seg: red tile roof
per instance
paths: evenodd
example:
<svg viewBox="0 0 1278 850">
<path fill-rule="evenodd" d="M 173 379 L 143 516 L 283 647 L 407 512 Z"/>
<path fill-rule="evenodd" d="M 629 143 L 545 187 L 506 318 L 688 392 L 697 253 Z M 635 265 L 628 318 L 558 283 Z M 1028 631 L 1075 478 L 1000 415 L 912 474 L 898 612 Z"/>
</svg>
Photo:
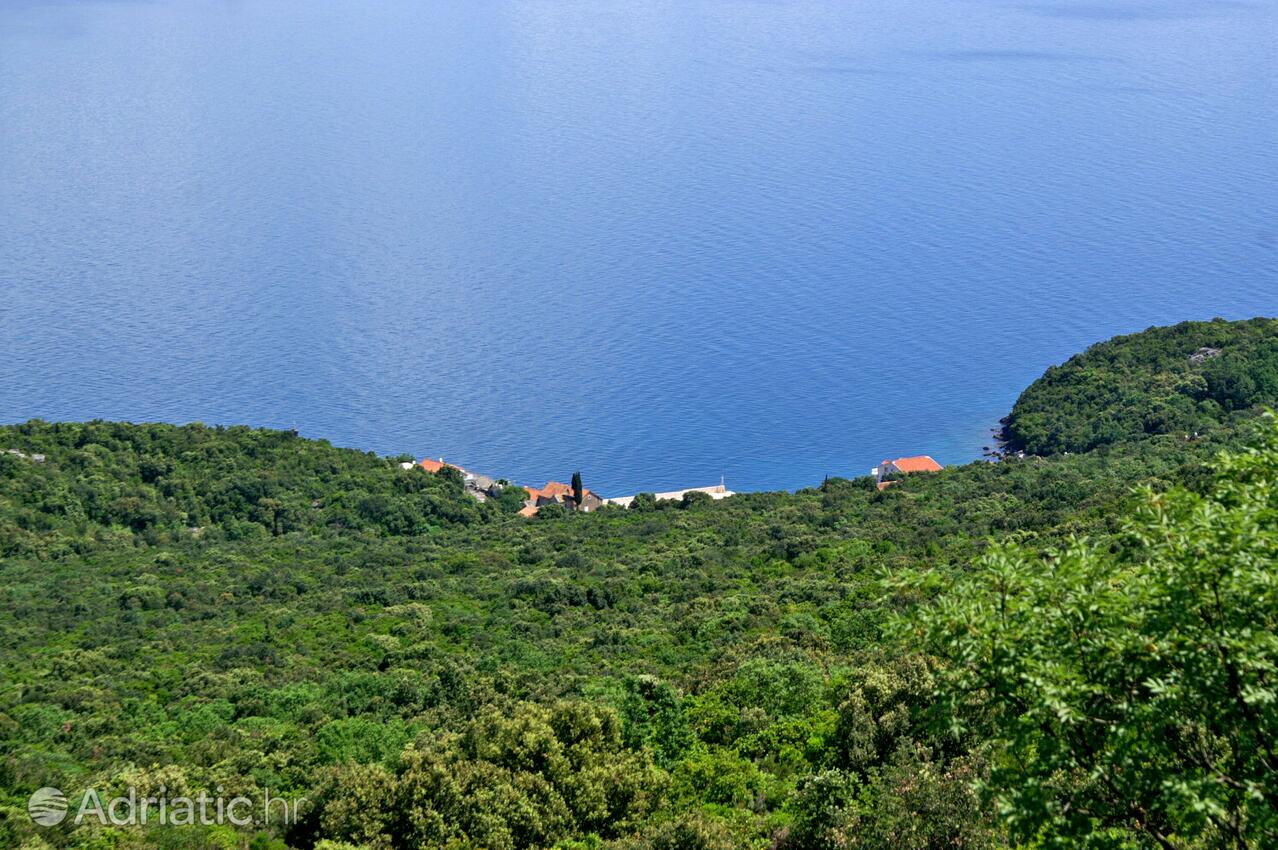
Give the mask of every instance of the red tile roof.
<svg viewBox="0 0 1278 850">
<path fill-rule="evenodd" d="M 890 463 L 903 473 L 927 472 L 941 471 L 943 467 L 929 456 L 902 457 L 892 461 L 884 461 Z"/>
<path fill-rule="evenodd" d="M 525 517 L 530 517 L 534 516 L 539 512 L 539 508 L 532 506 L 526 506 L 518 512 L 519 515 Z"/>
<path fill-rule="evenodd" d="M 550 481 L 542 491 L 545 496 L 552 498 L 559 496 L 567 496 L 572 495 L 573 491 L 571 486 L 563 483 Z"/>
<path fill-rule="evenodd" d="M 452 468 L 464 473 L 465 470 L 453 464 L 435 460 L 429 458 L 425 458 L 418 463 L 427 471 L 433 473 L 439 472 L 442 468 L 447 467 Z"/>
</svg>

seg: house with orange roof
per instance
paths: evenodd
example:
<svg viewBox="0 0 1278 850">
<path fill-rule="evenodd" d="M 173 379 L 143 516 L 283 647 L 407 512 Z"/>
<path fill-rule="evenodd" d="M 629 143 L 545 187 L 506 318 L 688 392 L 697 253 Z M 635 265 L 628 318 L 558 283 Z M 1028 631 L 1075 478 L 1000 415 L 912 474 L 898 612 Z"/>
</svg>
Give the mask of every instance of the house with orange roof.
<svg viewBox="0 0 1278 850">
<path fill-rule="evenodd" d="M 944 468 L 930 456 L 924 455 L 898 458 L 893 460 L 885 460 L 871 471 L 877 482 L 877 489 L 882 490 L 891 485 L 896 480 L 894 476 L 906 474 L 938 472 Z"/>
<path fill-rule="evenodd" d="M 428 472 L 433 474 L 437 473 L 445 467 L 450 467 L 464 474 L 465 470 L 455 465 L 447 463 L 441 458 L 435 460 L 428 458 L 423 458 L 418 465 Z"/>
<path fill-rule="evenodd" d="M 579 510 L 583 512 L 589 512 L 603 506 L 605 500 L 587 488 L 583 488 L 583 499 L 581 505 L 577 505 L 571 485 L 560 482 L 550 481 L 542 488 L 525 487 L 530 497 L 527 503 L 527 507 L 532 508 L 535 515 L 537 509 L 547 504 L 560 504 L 571 510 Z"/>
<path fill-rule="evenodd" d="M 571 497 L 573 493 L 572 486 L 560 482 L 550 481 L 542 488 L 542 492 L 548 499 L 559 500 L 565 497 Z"/>
<path fill-rule="evenodd" d="M 543 488 L 525 487 L 528 497 L 519 513 L 520 517 L 534 517 L 544 505 L 553 503 L 563 505 L 566 509 L 587 512 L 598 509 L 605 504 L 605 500 L 591 490 L 584 488 L 582 503 L 577 505 L 572 485 L 550 480 Z M 453 469 L 462 475 L 468 492 L 480 501 L 496 495 L 509 483 L 469 471 L 440 459 L 424 458 L 416 464 L 429 473 L 436 474 L 446 467 Z"/>
</svg>

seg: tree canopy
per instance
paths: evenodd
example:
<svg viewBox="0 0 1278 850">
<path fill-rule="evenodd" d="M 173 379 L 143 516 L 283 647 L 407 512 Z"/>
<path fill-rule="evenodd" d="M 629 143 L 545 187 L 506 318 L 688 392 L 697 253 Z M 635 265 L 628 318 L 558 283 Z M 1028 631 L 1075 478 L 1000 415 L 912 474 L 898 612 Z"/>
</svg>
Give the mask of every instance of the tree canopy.
<svg viewBox="0 0 1278 850">
<path fill-rule="evenodd" d="M 1278 320 L 1260 318 L 1241 322 L 1188 322 L 1120 337 L 1096 345 L 1047 372 L 1022 393 L 1006 422 L 1005 433 L 1009 448 L 1039 454 L 1079 452 L 1153 435 L 1205 433 L 1278 398 Z"/>
<path fill-rule="evenodd" d="M 1156 330 L 1074 367 L 1070 393 L 1050 374 L 1017 404 L 1023 414 L 1056 398 L 1065 424 L 1046 453 L 910 476 L 880 492 L 871 478 L 829 480 L 811 490 L 677 501 L 636 500 L 637 508 L 515 516 L 522 499 L 474 501 L 454 477 L 279 432 L 197 426 L 29 423 L 0 430 L 0 847 L 117 850 L 211 848 L 378 850 L 419 847 L 586 850 L 1083 847 L 1261 850 L 1274 844 L 1278 436 L 1256 406 L 1276 402 L 1258 366 L 1275 334 L 1272 322 Z M 308 799 L 301 822 L 292 825 L 38 828 L 26 814 L 27 798 L 44 785 L 65 789 L 74 805 L 86 789 L 181 789 Z M 1197 433 L 1124 430 L 1172 374 L 1220 388 L 1231 352 L 1257 393 L 1193 401 L 1192 411 L 1210 413 Z M 1110 391 L 1082 379 L 1152 381 L 1112 439 L 1076 452 L 1092 407 Z"/>
<path fill-rule="evenodd" d="M 976 727 L 997 749 L 988 784 L 1018 841 L 1061 847 L 1265 847 L 1278 845 L 1278 429 L 1271 424 L 1259 449 L 1222 456 L 1218 477 L 1207 493 L 1142 490 L 1139 507 L 1111 541 L 1073 540 L 1042 555 L 1011 544 L 985 555 L 973 576 L 910 624 L 906 631 L 920 630 L 943 665 L 938 689 L 945 718 L 960 732 L 967 717 L 981 718 Z"/>
</svg>

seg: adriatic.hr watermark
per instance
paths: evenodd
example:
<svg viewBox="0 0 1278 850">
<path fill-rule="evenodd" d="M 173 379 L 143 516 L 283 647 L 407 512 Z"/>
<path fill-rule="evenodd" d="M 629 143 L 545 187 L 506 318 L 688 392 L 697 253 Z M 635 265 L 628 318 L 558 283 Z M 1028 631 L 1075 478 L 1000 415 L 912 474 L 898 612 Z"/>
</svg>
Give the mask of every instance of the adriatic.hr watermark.
<svg viewBox="0 0 1278 850">
<path fill-rule="evenodd" d="M 273 796 L 266 790 L 260 802 L 244 796 L 224 797 L 220 785 L 216 790 L 219 794 L 212 796 L 202 790 L 195 796 L 168 796 L 166 786 L 160 786 L 158 794 L 141 797 L 131 786 L 124 795 L 105 798 L 95 789 L 87 789 L 77 807 L 73 807 L 64 793 L 57 788 L 45 787 L 38 790 L 29 798 L 28 811 L 34 823 L 43 827 L 58 826 L 70 816 L 76 826 L 89 822 L 117 826 L 143 826 L 149 824 L 188 826 L 229 824 L 242 827 L 297 823 L 300 807 L 307 801 L 303 798 L 289 799 Z"/>
</svg>

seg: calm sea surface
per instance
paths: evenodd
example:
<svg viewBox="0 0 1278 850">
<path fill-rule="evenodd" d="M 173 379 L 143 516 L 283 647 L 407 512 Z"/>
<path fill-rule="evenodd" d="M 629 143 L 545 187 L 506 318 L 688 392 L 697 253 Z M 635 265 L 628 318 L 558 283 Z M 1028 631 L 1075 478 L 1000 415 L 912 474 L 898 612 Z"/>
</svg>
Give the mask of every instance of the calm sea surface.
<svg viewBox="0 0 1278 850">
<path fill-rule="evenodd" d="M 436 456 L 533 484 L 583 470 L 588 485 L 609 495 L 718 482 L 740 489 L 800 488 L 831 474 L 862 474 L 883 457 L 926 452 L 949 464 L 974 459 L 1025 383 L 1094 340 L 1182 319 L 1278 314 L 1278 1 L 1170 0 L 450 0 L 0 1 L 0 420 L 109 418 L 292 427 L 344 446 Z"/>
</svg>

